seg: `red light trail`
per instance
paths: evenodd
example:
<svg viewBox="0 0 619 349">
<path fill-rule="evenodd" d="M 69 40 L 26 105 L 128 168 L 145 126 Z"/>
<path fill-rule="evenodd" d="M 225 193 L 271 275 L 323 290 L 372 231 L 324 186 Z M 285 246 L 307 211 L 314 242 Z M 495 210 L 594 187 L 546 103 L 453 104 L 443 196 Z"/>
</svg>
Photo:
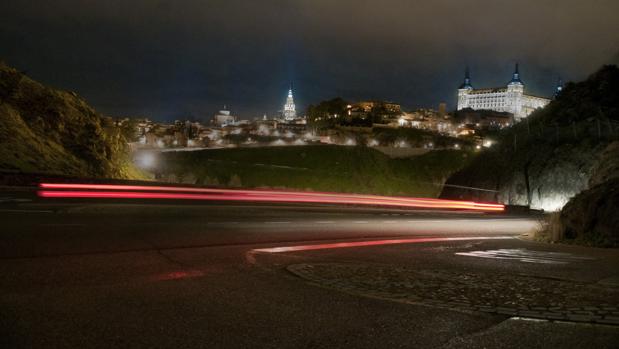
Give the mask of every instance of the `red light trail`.
<svg viewBox="0 0 619 349">
<path fill-rule="evenodd" d="M 460 209 L 484 211 L 504 211 L 504 205 L 463 201 L 422 198 L 393 197 L 370 195 L 363 195 L 339 193 L 279 191 L 269 190 L 246 190 L 203 188 L 198 188 L 167 186 L 121 185 L 105 184 L 41 183 L 38 196 L 48 198 L 101 198 L 124 199 L 165 199 L 261 202 L 316 203 L 343 204 L 376 205 L 380 206 L 449 209 Z"/>
</svg>

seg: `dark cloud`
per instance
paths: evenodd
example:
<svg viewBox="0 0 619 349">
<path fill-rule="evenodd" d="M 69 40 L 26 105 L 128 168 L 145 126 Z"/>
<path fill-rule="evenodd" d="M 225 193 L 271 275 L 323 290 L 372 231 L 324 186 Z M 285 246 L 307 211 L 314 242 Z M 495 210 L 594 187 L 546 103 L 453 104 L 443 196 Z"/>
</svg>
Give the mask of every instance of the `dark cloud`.
<svg viewBox="0 0 619 349">
<path fill-rule="evenodd" d="M 273 113 L 283 104 L 288 83 L 294 81 L 298 103 L 303 107 L 312 102 L 338 95 L 351 99 L 376 98 L 395 100 L 408 107 L 434 106 L 442 100 L 453 104 L 464 66 L 470 65 L 474 84 L 478 86 L 502 85 L 508 80 L 515 61 L 520 61 L 523 79 L 532 93 L 549 95 L 558 75 L 568 79 L 581 79 L 602 64 L 617 60 L 619 49 L 619 3 L 615 0 L 598 1 L 482 0 L 453 1 L 443 0 L 334 1 L 320 0 L 190 1 L 186 0 L 96 1 L 73 0 L 39 1 L 5 1 L 0 7 L 0 58 L 28 73 L 33 77 L 58 87 L 77 91 L 103 112 L 120 115 L 149 115 L 160 119 L 187 116 L 209 116 L 224 103 L 244 117 Z"/>
</svg>

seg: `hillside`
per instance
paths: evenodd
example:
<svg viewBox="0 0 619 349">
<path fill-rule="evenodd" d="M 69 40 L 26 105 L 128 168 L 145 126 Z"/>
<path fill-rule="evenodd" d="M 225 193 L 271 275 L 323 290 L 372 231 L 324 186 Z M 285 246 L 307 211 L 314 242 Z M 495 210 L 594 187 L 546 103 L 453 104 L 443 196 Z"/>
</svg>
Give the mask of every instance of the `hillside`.
<svg viewBox="0 0 619 349">
<path fill-rule="evenodd" d="M 202 184 L 214 184 L 249 187 L 289 188 L 303 190 L 364 193 L 392 195 L 409 195 L 435 197 L 439 194 L 444 180 L 452 173 L 467 163 L 470 153 L 459 151 L 436 151 L 415 157 L 400 159 L 392 159 L 378 151 L 365 147 L 352 147 L 328 145 L 248 148 L 236 148 L 162 154 L 160 176 L 165 180 Z"/>
<path fill-rule="evenodd" d="M 74 93 L 52 89 L 37 82 L 7 65 L 0 63 L 0 140 L 0 170 L 15 172 L 31 172 L 89 177 L 136 178 L 141 177 L 129 160 L 128 149 L 124 138 L 118 129 L 114 127 L 111 120 L 100 115 L 82 99 Z"/>
<path fill-rule="evenodd" d="M 619 138 L 619 68 L 615 66 L 604 66 L 585 81 L 567 84 L 559 95 L 546 108 L 536 111 L 525 120 L 504 131 L 499 135 L 495 146 L 479 155 L 468 165 L 449 178 L 448 184 L 495 190 L 495 193 L 449 187 L 443 190 L 440 197 L 493 201 L 518 205 L 529 205 L 533 208 L 552 211 L 561 209 L 569 199 L 589 187 L 590 180 L 598 163 L 603 162 L 602 155 L 609 144 Z"/>
<path fill-rule="evenodd" d="M 564 238 L 576 240 L 589 244 L 608 246 L 619 246 L 619 216 L 617 212 L 619 208 L 619 141 L 615 141 L 606 147 L 592 171 L 592 175 L 589 181 L 589 188 L 578 194 L 569 201 L 561 211 L 558 221 L 553 229 L 557 230 Z"/>
</svg>

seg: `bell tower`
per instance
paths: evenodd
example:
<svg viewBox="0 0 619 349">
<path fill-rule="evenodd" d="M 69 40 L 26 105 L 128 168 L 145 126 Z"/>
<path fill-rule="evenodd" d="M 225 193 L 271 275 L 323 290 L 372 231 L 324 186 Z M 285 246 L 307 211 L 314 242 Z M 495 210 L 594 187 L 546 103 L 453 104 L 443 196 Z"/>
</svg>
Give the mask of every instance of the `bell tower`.
<svg viewBox="0 0 619 349">
<path fill-rule="evenodd" d="M 470 74 L 468 66 L 465 69 L 465 74 L 463 83 L 460 86 L 458 90 L 458 97 L 457 110 L 461 110 L 461 109 L 469 107 L 468 99 L 468 95 L 473 88 L 471 84 Z"/>
</svg>

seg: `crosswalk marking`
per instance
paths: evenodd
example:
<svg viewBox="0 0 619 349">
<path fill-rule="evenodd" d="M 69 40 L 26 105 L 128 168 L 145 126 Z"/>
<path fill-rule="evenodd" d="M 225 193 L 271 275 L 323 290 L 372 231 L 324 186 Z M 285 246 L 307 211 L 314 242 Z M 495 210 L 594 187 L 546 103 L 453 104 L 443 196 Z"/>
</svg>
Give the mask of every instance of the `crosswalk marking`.
<svg viewBox="0 0 619 349">
<path fill-rule="evenodd" d="M 456 255 L 495 259 L 514 260 L 527 263 L 552 264 L 566 264 L 572 262 L 591 260 L 594 260 L 595 258 L 584 256 L 576 256 L 569 253 L 556 252 L 538 251 L 523 249 L 500 249 L 496 250 L 475 251 L 463 252 L 457 252 Z"/>
</svg>

